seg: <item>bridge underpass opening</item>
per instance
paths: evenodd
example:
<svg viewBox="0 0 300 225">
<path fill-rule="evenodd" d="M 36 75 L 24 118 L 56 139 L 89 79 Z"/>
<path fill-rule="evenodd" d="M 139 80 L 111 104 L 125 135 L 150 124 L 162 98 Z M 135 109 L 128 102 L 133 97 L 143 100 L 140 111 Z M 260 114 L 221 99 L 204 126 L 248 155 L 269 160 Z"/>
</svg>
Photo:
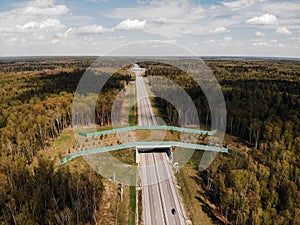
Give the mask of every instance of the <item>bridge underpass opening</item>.
<svg viewBox="0 0 300 225">
<path fill-rule="evenodd" d="M 156 153 L 161 153 L 165 152 L 170 160 L 171 162 L 173 159 L 172 147 L 171 146 L 159 147 L 143 146 L 141 147 L 136 147 L 136 162 L 139 163 L 139 154 Z"/>
</svg>

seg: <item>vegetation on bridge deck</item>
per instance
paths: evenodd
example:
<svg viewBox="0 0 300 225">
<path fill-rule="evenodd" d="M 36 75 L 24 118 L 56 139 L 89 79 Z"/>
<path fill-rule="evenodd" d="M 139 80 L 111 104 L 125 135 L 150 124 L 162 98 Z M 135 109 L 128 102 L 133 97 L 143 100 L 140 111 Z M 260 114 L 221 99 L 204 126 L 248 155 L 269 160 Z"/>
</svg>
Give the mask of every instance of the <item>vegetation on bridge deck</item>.
<svg viewBox="0 0 300 225">
<path fill-rule="evenodd" d="M 217 132 L 217 130 L 210 131 L 204 130 L 194 129 L 182 127 L 168 126 L 128 126 L 130 127 L 125 127 L 117 128 L 109 130 L 105 130 L 96 132 L 87 133 L 83 132 L 79 132 L 79 135 L 83 136 L 88 138 L 93 137 L 110 134 L 122 132 L 125 132 L 137 130 L 166 130 L 191 133 L 202 135 L 206 135 L 210 136 L 216 134 Z"/>
<path fill-rule="evenodd" d="M 110 146 L 99 148 L 82 151 L 76 152 L 60 160 L 60 164 L 64 164 L 73 159 L 77 157 L 104 152 L 119 150 L 129 148 L 141 146 L 146 146 L 150 148 L 158 148 L 162 146 L 174 146 L 184 148 L 188 148 L 197 150 L 212 151 L 224 153 L 231 153 L 232 151 L 227 148 L 218 147 L 216 146 L 200 145 L 191 143 L 187 143 L 171 141 L 163 141 L 159 142 L 133 142 L 125 143 L 120 145 Z"/>
</svg>

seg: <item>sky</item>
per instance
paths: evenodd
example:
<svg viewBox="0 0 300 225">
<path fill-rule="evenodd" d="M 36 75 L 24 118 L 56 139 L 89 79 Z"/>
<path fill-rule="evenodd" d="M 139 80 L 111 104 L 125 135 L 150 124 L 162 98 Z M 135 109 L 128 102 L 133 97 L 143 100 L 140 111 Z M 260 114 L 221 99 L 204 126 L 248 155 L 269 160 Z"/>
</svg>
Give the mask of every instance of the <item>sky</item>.
<svg viewBox="0 0 300 225">
<path fill-rule="evenodd" d="M 0 0 L 0 56 L 56 55 L 103 55 L 116 54 L 165 55 L 176 55 L 195 54 L 201 56 L 257 56 L 280 57 L 300 57 L 300 0 L 286 1 L 276 0 L 141 0 L 27 0 Z"/>
</svg>

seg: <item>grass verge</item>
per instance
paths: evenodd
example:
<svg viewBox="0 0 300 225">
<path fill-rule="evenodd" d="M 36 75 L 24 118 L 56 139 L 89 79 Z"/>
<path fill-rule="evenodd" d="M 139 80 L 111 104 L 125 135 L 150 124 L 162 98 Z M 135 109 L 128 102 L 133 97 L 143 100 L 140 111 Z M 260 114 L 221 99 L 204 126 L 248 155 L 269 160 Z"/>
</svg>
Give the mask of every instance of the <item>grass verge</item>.
<svg viewBox="0 0 300 225">
<path fill-rule="evenodd" d="M 135 225 L 136 219 L 135 221 L 136 217 L 136 187 L 134 186 L 130 186 L 130 197 L 129 214 L 129 220 L 128 224 L 131 225 Z"/>
<path fill-rule="evenodd" d="M 203 224 L 208 225 L 212 225 L 214 224 L 211 218 L 202 209 L 204 205 L 198 200 L 203 198 L 203 192 L 200 185 L 197 183 L 200 182 L 196 179 L 194 179 L 198 176 L 196 171 L 190 164 L 183 167 L 176 175 L 177 184 L 180 186 L 179 191 L 182 200 L 184 204 L 187 218 L 191 220 L 193 225 L 201 225 Z"/>
<path fill-rule="evenodd" d="M 133 106 L 130 111 L 129 116 L 129 126 L 132 126 L 137 125 L 138 121 L 137 104 L 135 102 L 136 96 L 136 92 L 135 83 L 131 85 L 130 90 L 130 106 Z"/>
<path fill-rule="evenodd" d="M 110 152 L 110 154 L 118 160 L 129 165 L 133 165 L 135 166 L 137 165 L 136 160 L 136 150 L 133 148 L 129 148 L 131 149 L 125 149 L 113 151 Z"/>
</svg>

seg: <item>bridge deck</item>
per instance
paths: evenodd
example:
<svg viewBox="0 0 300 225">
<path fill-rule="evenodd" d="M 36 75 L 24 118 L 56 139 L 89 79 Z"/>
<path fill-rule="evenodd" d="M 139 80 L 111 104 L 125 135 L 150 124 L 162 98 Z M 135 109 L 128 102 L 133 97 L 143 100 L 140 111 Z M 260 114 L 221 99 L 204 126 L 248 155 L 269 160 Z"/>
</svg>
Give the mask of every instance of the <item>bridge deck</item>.
<svg viewBox="0 0 300 225">
<path fill-rule="evenodd" d="M 60 159 L 60 164 L 63 164 L 68 162 L 74 158 L 87 155 L 96 154 L 98 153 L 111 151 L 118 150 L 135 147 L 145 147 L 158 148 L 164 146 L 173 146 L 192 149 L 198 150 L 211 151 L 225 153 L 231 153 L 231 149 L 214 146 L 202 145 L 195 144 L 171 141 L 163 141 L 161 142 L 131 142 L 124 144 L 93 149 L 82 151 L 77 152 L 73 153 L 66 157 L 61 160 Z"/>
<path fill-rule="evenodd" d="M 79 132 L 79 135 L 89 138 L 89 137 L 93 137 L 110 134 L 123 132 L 139 130 L 168 130 L 182 132 L 199 134 L 200 135 L 206 135 L 210 136 L 216 134 L 217 132 L 217 130 L 213 130 L 211 131 L 195 129 L 182 127 L 170 126 L 131 126 L 127 127 L 124 127 L 107 130 L 96 132 L 87 133 L 83 132 Z"/>
</svg>

